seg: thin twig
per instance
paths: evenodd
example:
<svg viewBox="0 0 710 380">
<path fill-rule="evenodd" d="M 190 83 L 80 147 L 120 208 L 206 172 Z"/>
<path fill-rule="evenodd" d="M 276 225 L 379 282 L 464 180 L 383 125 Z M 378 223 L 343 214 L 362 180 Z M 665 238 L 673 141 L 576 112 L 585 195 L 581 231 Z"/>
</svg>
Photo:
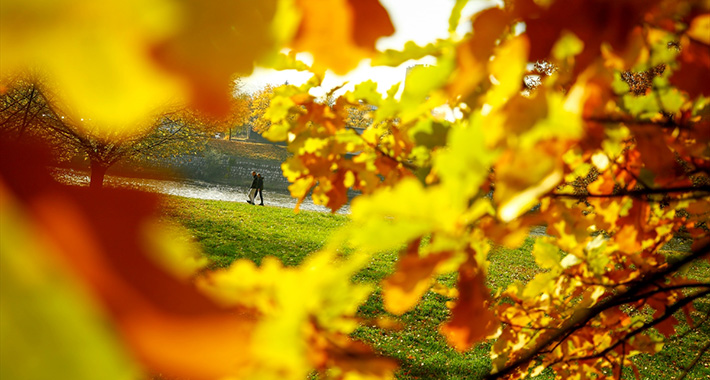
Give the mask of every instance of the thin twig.
<svg viewBox="0 0 710 380">
<path fill-rule="evenodd" d="M 485 379 L 492 379 L 505 376 L 534 358 L 548 346 L 563 337 L 569 334 L 570 330 L 575 331 L 583 327 L 596 316 L 609 308 L 617 306 L 620 300 L 627 298 L 632 297 L 643 290 L 650 284 L 657 282 L 676 272 L 689 263 L 704 257 L 710 253 L 710 243 L 706 245 L 677 261 L 655 272 L 649 273 L 636 283 L 623 292 L 621 292 L 590 308 L 581 309 L 563 324 L 557 331 L 541 341 L 533 347 L 525 352 L 518 358 L 499 370 L 486 376 Z"/>
</svg>

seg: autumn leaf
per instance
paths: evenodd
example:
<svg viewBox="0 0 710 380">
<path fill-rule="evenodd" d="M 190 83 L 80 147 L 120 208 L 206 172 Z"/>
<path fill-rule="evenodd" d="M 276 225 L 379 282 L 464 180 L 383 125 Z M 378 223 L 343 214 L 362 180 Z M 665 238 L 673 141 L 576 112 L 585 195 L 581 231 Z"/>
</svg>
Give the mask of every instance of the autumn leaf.
<svg viewBox="0 0 710 380">
<path fill-rule="evenodd" d="M 548 58 L 555 43 L 565 30 L 572 33 L 584 44 L 583 50 L 576 58 L 575 72 L 579 73 L 600 55 L 600 48 L 603 43 L 609 43 L 616 51 L 623 51 L 629 40 L 630 33 L 643 18 L 645 13 L 653 7 L 658 1 L 637 0 L 616 2 L 603 2 L 583 0 L 560 0 L 554 1 L 548 6 L 542 6 L 532 0 L 516 0 L 514 4 L 514 12 L 526 25 L 526 33 L 531 40 L 530 61 L 536 61 Z"/>
<path fill-rule="evenodd" d="M 154 371 L 198 378 L 207 378 L 238 373 L 250 360 L 250 348 L 251 332 L 258 316 L 246 309 L 227 309 L 219 307 L 189 284 L 178 280 L 151 260 L 146 251 L 142 228 L 152 220 L 156 205 L 155 197 L 130 191 L 112 190 L 96 192 L 85 189 L 62 186 L 53 181 L 44 168 L 43 155 L 31 147 L 3 144 L 2 174 L 3 182 L 12 192 L 42 238 L 50 244 L 63 269 L 77 278 L 80 283 L 112 318 L 129 347 L 142 364 Z M 22 247 L 11 247 L 16 251 Z"/>
<path fill-rule="evenodd" d="M 653 185 L 662 186 L 668 186 L 670 185 L 681 186 L 685 184 L 677 182 L 683 179 L 684 170 L 677 161 L 673 152 L 664 144 L 659 144 L 657 134 L 652 133 L 648 128 L 656 128 L 651 125 L 639 125 L 631 128 L 636 140 L 636 147 L 639 151 L 641 155 L 641 159 L 644 163 L 646 168 L 652 172 Z M 651 183 L 646 184 L 651 186 Z"/>
<path fill-rule="evenodd" d="M 321 331 L 314 324 L 307 329 L 311 332 L 312 341 L 309 342 L 308 353 L 311 361 L 315 363 L 315 368 L 320 371 L 339 372 L 355 378 L 372 379 L 388 379 L 393 378 L 394 372 L 398 366 L 394 360 L 374 353 L 371 347 L 359 341 L 355 341 L 346 335 Z"/>
<path fill-rule="evenodd" d="M 274 0 L 254 2 L 247 0 L 238 0 L 227 3 L 216 1 L 189 1 L 184 3 L 181 11 L 188 15 L 175 33 L 162 41 L 157 41 L 151 45 L 151 53 L 157 63 L 167 70 L 177 74 L 189 83 L 192 103 L 194 107 L 210 114 L 223 115 L 229 111 L 229 101 L 228 85 L 234 73 L 245 75 L 252 73 L 254 62 L 274 49 L 276 42 L 271 32 L 271 24 L 277 10 L 278 2 Z M 287 23 L 281 26 L 287 28 Z"/>
<path fill-rule="evenodd" d="M 509 221 L 518 216 L 534 205 L 541 196 L 558 185 L 562 178 L 561 163 L 559 159 L 559 152 L 555 151 L 561 147 L 551 142 L 542 144 L 532 148 L 524 150 L 519 154 L 513 155 L 510 151 L 503 155 L 496 165 L 496 177 L 499 185 L 493 197 L 499 205 L 498 215 L 504 221 Z M 536 161 L 530 161 L 527 157 L 537 157 Z"/>
<path fill-rule="evenodd" d="M 710 74 L 710 47 L 706 44 L 690 39 L 685 42 L 682 48 L 679 58 L 680 67 L 674 71 L 669 81 L 679 89 L 686 92 L 692 97 L 696 97 L 699 95 L 710 96 L 710 88 L 701 81 L 696 80 L 699 78 L 707 78 Z"/>
<path fill-rule="evenodd" d="M 151 60 L 148 51 L 152 43 L 167 38 L 179 28 L 177 16 L 182 11 L 177 4 L 163 1 L 106 1 L 99 3 L 90 1 L 76 0 L 49 4 L 41 1 L 4 1 L 0 21 L 0 48 L 3 52 L 3 59 L 0 65 L 0 76 L 3 80 L 12 75 L 32 70 L 45 74 L 58 91 L 61 101 L 54 105 L 76 119 L 91 119 L 103 128 L 131 131 L 142 128 L 152 119 L 157 109 L 186 98 L 186 90 L 180 82 L 165 75 Z"/>
<path fill-rule="evenodd" d="M 292 43 L 293 48 L 299 51 L 308 51 L 314 55 L 314 67 L 322 69 L 328 68 L 339 74 L 344 74 L 356 66 L 364 58 L 371 56 L 374 52 L 374 44 L 378 38 L 394 33 L 394 28 L 386 11 L 377 0 L 354 1 L 348 0 L 327 1 L 323 0 L 298 0 L 298 4 L 302 12 L 301 22 L 297 33 Z"/>
<path fill-rule="evenodd" d="M 0 300 L 2 335 L 0 342 L 0 359 L 3 363 L 0 373 L 0 377 L 6 378 L 41 379 L 53 378 L 94 379 L 98 370 L 104 378 L 118 380 L 137 376 L 138 370 L 128 356 L 115 333 L 105 322 L 101 314 L 67 271 L 57 265 L 55 258 L 47 254 L 51 247 L 37 227 L 27 216 L 26 211 L 15 196 L 9 192 L 4 180 L 0 180 L 0 233 L 3 237 L 0 241 Z M 77 350 L 76 342 L 81 342 L 83 349 Z"/>
<path fill-rule="evenodd" d="M 366 258 L 357 256 L 345 261 L 336 260 L 334 252 L 323 251 L 312 254 L 300 267 L 284 267 L 277 259 L 270 257 L 263 259 L 259 267 L 249 260 L 237 260 L 228 268 L 212 272 L 198 280 L 198 286 L 221 304 L 228 306 L 242 305 L 257 310 L 260 315 L 260 323 L 254 326 L 252 333 L 254 338 L 252 364 L 248 371 L 253 378 L 278 378 L 301 379 L 314 368 L 331 370 L 333 366 L 341 366 L 355 372 L 367 370 L 355 363 L 380 363 L 384 365 L 392 362 L 383 358 L 376 358 L 371 351 L 346 336 L 358 326 L 354 316 L 359 306 L 371 292 L 370 287 L 344 281 L 362 268 Z"/>
<path fill-rule="evenodd" d="M 383 299 L 385 307 L 389 312 L 399 316 L 416 305 L 424 293 L 429 290 L 433 282 L 433 276 L 439 263 L 448 259 L 451 255 L 446 253 L 430 254 L 425 257 L 419 257 L 419 247 L 420 239 L 417 239 L 409 244 L 407 251 L 398 261 L 396 271 L 382 282 L 383 290 Z"/>
<path fill-rule="evenodd" d="M 487 79 L 485 75 L 485 68 L 492 54 L 497 41 L 511 21 L 510 15 L 498 8 L 492 8 L 478 13 L 473 20 L 473 36 L 467 41 L 459 45 L 457 52 L 457 70 L 449 84 L 449 92 L 453 97 L 458 96 L 466 97 L 483 79 Z"/>
<path fill-rule="evenodd" d="M 460 351 L 465 351 L 475 343 L 480 341 L 495 332 L 498 327 L 498 323 L 493 313 L 489 308 L 490 299 L 488 290 L 484 283 L 484 276 L 472 255 L 470 255 L 468 261 L 461 265 L 459 269 L 459 278 L 458 283 L 459 297 L 452 311 L 452 319 L 441 327 L 441 331 L 451 345 Z"/>
<path fill-rule="evenodd" d="M 309 195 L 335 212 L 356 191 L 349 224 L 336 234 L 324 250 L 310 255 L 300 267 L 286 267 L 276 259 L 238 260 L 223 270 L 203 272 L 192 285 L 200 254 L 154 255 L 152 251 L 191 249 L 160 227 L 152 197 L 112 189 L 99 193 L 55 185 L 32 153 L 0 147 L 2 222 L 2 263 L 2 324 L 13 320 L 9 335 L 29 339 L 2 340 L 2 376 L 57 377 L 89 379 L 89 359 L 119 378 L 129 355 L 147 370 L 188 378 L 234 377 L 303 379 L 316 368 L 324 376 L 347 379 L 392 378 L 397 364 L 349 335 L 367 323 L 355 317 L 375 286 L 349 281 L 377 255 L 410 244 L 392 275 L 381 283 L 385 310 L 400 314 L 415 307 L 436 274 L 459 269 L 457 289 L 437 287 L 434 292 L 453 299 L 452 318 L 439 330 L 458 351 L 495 334 L 491 350 L 492 376 L 516 380 L 552 370 L 558 378 L 619 376 L 633 354 L 659 352 L 682 325 L 669 312 L 693 309 L 688 271 L 681 268 L 707 258 L 707 233 L 710 109 L 704 78 L 708 76 L 708 17 L 706 4 L 666 1 L 517 0 L 472 16 L 472 33 L 461 38 L 455 34 L 466 2 L 456 0 L 448 21 L 450 36 L 421 47 L 410 40 L 401 51 L 374 52 L 377 39 L 394 32 L 388 14 L 378 1 L 272 0 L 256 4 L 242 0 L 228 4 L 160 0 L 94 3 L 76 0 L 57 4 L 5 1 L 0 19 L 1 76 L 38 65 L 56 93 L 51 106 L 67 116 L 85 117 L 105 131 L 138 131 L 165 102 L 189 100 L 203 112 L 223 112 L 233 71 L 250 72 L 253 62 L 281 69 L 310 69 L 295 59 L 299 51 L 312 54 L 314 75 L 301 86 L 284 85 L 260 95 L 253 104 L 259 130 L 270 140 L 287 142 L 290 157 L 281 167 L 299 204 Z M 380 94 L 374 79 L 339 97 L 315 98 L 327 70 L 344 74 L 369 57 L 376 64 L 397 65 L 427 56 L 436 64 L 411 68 L 405 81 Z M 531 281 L 514 281 L 493 300 L 484 282 L 491 243 L 524 248 L 531 230 L 544 226 L 531 254 L 540 270 Z M 22 137 L 30 110 L 4 81 L 0 86 L 0 136 L 8 130 Z M 59 348 L 55 359 L 42 352 L 48 368 L 6 367 L 37 349 L 65 345 L 75 335 L 91 341 L 88 357 Z M 680 231 L 694 242 L 689 251 L 667 260 L 666 244 Z M 643 321 L 624 313 L 629 306 L 656 311 Z M 26 315 L 54 315 L 58 320 L 36 326 Z M 105 133 L 107 143 L 119 141 L 114 133 Z M 93 316 L 87 302 L 99 309 Z"/>
</svg>

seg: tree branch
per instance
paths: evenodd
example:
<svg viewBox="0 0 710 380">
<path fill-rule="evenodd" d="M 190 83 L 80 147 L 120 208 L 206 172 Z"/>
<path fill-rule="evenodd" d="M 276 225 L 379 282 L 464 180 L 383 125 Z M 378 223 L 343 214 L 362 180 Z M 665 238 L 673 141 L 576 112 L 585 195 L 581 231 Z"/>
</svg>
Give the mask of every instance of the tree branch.
<svg viewBox="0 0 710 380">
<path fill-rule="evenodd" d="M 664 314 L 650 322 L 643 325 L 629 332 L 616 342 L 597 354 L 581 357 L 572 358 L 567 361 L 570 361 L 593 359 L 604 356 L 629 339 L 643 332 L 669 318 L 683 307 L 695 300 L 710 295 L 710 290 L 706 290 L 684 298 L 681 300 L 666 308 Z"/>
<path fill-rule="evenodd" d="M 525 352 L 518 358 L 505 366 L 498 371 L 487 375 L 484 379 L 493 379 L 507 375 L 522 365 L 527 363 L 541 353 L 548 346 L 568 335 L 570 330 L 575 331 L 584 326 L 595 317 L 605 310 L 627 302 L 622 301 L 633 297 L 645 289 L 648 285 L 659 281 L 676 272 L 687 264 L 704 257 L 710 253 L 710 243 L 702 247 L 681 259 L 655 272 L 649 273 L 637 282 L 627 288 L 627 290 L 619 293 L 605 300 L 590 308 L 580 309 L 555 332 Z"/>
<path fill-rule="evenodd" d="M 710 185 L 704 185 L 700 186 L 688 186 L 665 188 L 647 188 L 636 190 L 626 190 L 608 194 L 567 194 L 553 193 L 549 194 L 550 197 L 559 198 L 571 198 L 575 199 L 596 198 L 615 198 L 628 196 L 634 198 L 640 198 L 649 195 L 665 195 L 675 193 L 682 193 L 695 192 L 710 193 Z M 704 194 L 701 197 L 708 195 Z"/>
</svg>

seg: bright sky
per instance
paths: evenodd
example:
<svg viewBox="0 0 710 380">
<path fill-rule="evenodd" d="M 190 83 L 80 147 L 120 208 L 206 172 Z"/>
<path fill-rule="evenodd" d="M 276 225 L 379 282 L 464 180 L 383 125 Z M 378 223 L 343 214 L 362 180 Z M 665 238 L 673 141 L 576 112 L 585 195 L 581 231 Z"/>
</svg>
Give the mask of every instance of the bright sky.
<svg viewBox="0 0 710 380">
<path fill-rule="evenodd" d="M 395 34 L 378 40 L 376 46 L 378 50 L 395 49 L 402 49 L 405 43 L 411 40 L 420 45 L 425 45 L 438 39 L 448 37 L 448 19 L 454 4 L 455 0 L 379 0 L 387 10 L 395 27 Z M 435 61 L 432 56 L 419 61 L 409 61 L 398 67 L 371 67 L 368 60 L 363 61 L 357 68 L 344 77 L 337 76 L 328 72 L 323 82 L 322 94 L 313 94 L 318 96 L 326 93 L 330 89 L 340 85 L 346 81 L 350 84 L 345 87 L 343 91 L 349 90 L 355 84 L 371 79 L 378 83 L 378 91 L 384 93 L 393 85 L 404 81 L 406 68 L 416 63 L 426 63 L 430 64 Z M 312 74 L 293 70 L 279 71 L 270 69 L 256 68 L 253 74 L 245 80 L 245 90 L 250 92 L 258 89 L 267 84 L 273 84 L 280 85 L 287 81 L 292 84 L 303 84 Z M 462 12 L 462 20 L 470 18 L 473 14 L 496 3 L 496 0 L 479 0 L 469 2 Z M 457 32 L 461 36 L 470 31 L 470 23 L 462 22 Z M 310 57 L 306 55 L 303 60 L 307 62 Z"/>
</svg>

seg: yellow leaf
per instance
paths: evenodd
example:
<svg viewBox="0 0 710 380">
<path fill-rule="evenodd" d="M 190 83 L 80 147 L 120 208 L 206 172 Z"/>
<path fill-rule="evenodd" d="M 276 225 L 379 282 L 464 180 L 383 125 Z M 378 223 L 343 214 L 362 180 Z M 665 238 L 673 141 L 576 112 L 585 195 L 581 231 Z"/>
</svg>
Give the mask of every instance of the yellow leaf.
<svg viewBox="0 0 710 380">
<path fill-rule="evenodd" d="M 180 9 L 175 3 L 162 0 L 137 1 L 139 0 L 98 2 L 82 0 L 56 2 L 40 1 L 10 1 L 3 1 L 0 17 L 0 47 L 3 57 L 0 67 L 0 77 L 27 70 L 39 70 L 54 87 L 60 100 L 56 103 L 62 113 L 71 115 L 76 119 L 91 119 L 104 128 L 127 130 L 144 127 L 144 122 L 152 117 L 158 108 L 185 97 L 185 87 L 161 71 L 154 63 L 148 53 L 151 44 L 166 38 L 178 29 Z"/>
<path fill-rule="evenodd" d="M 245 371 L 254 379 L 304 379 L 312 368 L 321 365 L 322 355 L 336 355 L 328 352 L 332 344 L 337 344 L 332 339 L 339 341 L 358 326 L 353 317 L 359 306 L 371 292 L 371 287 L 351 283 L 343 280 L 349 278 L 367 262 L 366 258 L 355 255 L 346 261 L 338 262 L 332 252 L 321 252 L 312 254 L 299 268 L 285 267 L 275 258 L 266 257 L 258 268 L 249 260 L 237 260 L 227 269 L 210 273 L 198 282 L 199 287 L 226 305 L 243 305 L 255 308 L 262 314 L 263 322 L 254 327 L 253 361 Z M 353 348 L 348 359 L 355 361 L 373 357 L 370 351 Z M 341 342 L 344 347 L 350 347 L 349 340 Z M 357 368 L 343 368 L 349 371 L 357 371 Z M 349 362 L 345 361 L 339 364 L 347 367 Z"/>
<path fill-rule="evenodd" d="M 277 0 L 266 0 L 255 2 L 248 0 L 237 0 L 228 2 L 191 0 L 181 3 L 182 7 L 179 28 L 167 38 L 152 45 L 151 54 L 164 69 L 176 74 L 188 82 L 193 106 L 210 114 L 225 115 L 229 109 L 228 101 L 230 96 L 227 86 L 234 73 L 249 75 L 252 71 L 255 60 L 277 49 L 272 33 L 271 24 L 277 8 Z"/>
<path fill-rule="evenodd" d="M 508 222 L 519 216 L 535 204 L 539 198 L 559 184 L 562 179 L 561 156 L 559 150 L 564 149 L 553 142 L 537 146 L 533 148 L 516 152 L 507 152 L 496 165 L 496 181 L 497 186 L 493 197 L 499 205 L 498 214 L 501 220 Z M 529 159 L 535 156 L 535 160 Z"/>
<path fill-rule="evenodd" d="M 494 109 L 505 103 L 509 98 L 518 93 L 521 89 L 526 69 L 529 47 L 527 36 L 521 35 L 505 42 L 496 51 L 493 60 L 489 62 L 488 66 L 492 81 L 494 85 L 486 96 L 485 103 L 490 105 Z"/>
<path fill-rule="evenodd" d="M 439 186 L 424 188 L 419 181 L 413 178 L 402 179 L 394 188 L 387 188 L 379 190 L 369 197 L 362 197 L 354 199 L 351 209 L 351 217 L 357 227 L 352 229 L 352 242 L 360 248 L 366 251 L 379 251 L 398 248 L 405 243 L 432 231 L 443 231 L 454 234 L 462 227 L 458 224 L 458 217 L 463 213 L 463 205 L 449 197 L 447 190 Z"/>
<path fill-rule="evenodd" d="M 710 14 L 706 13 L 698 16 L 693 19 L 690 24 L 687 34 L 691 37 L 697 40 L 702 42 L 707 45 L 710 45 Z"/>
<path fill-rule="evenodd" d="M 510 15 L 498 8 L 491 8 L 478 13 L 473 20 L 473 34 L 472 38 L 458 45 L 456 57 L 457 61 L 457 69 L 454 77 L 448 85 L 448 90 L 452 97 L 461 96 L 467 96 L 485 77 L 487 72 L 486 67 L 493 52 L 496 42 L 501 36 L 511 20 Z"/>
<path fill-rule="evenodd" d="M 271 23 L 275 16 L 277 0 L 254 1 L 241 0 L 225 3 L 216 1 L 112 0 L 98 2 L 79 0 L 57 2 L 8 0 L 4 2 L 0 22 L 0 48 L 3 52 L 0 76 L 4 77 L 18 71 L 39 69 L 57 90 L 57 105 L 63 114 L 70 115 L 77 120 L 90 119 L 101 128 L 127 132 L 141 128 L 165 107 L 189 100 L 202 111 L 223 115 L 229 110 L 229 84 L 233 73 L 250 74 L 255 60 L 278 50 Z M 279 28 L 288 29 L 287 16 L 281 11 Z M 286 36 L 280 36 L 278 42 L 283 42 Z"/>
<path fill-rule="evenodd" d="M 561 268 L 560 262 L 561 258 L 558 247 L 550 243 L 550 239 L 542 238 L 537 239 L 532 253 L 535 258 L 536 263 L 542 268 L 550 269 L 555 268 Z"/>
<path fill-rule="evenodd" d="M 555 44 L 552 49 L 552 54 L 556 59 L 561 61 L 567 58 L 572 57 L 582 52 L 584 47 L 583 41 L 578 38 L 575 34 L 567 31 L 563 31 L 561 36 Z"/>
</svg>

